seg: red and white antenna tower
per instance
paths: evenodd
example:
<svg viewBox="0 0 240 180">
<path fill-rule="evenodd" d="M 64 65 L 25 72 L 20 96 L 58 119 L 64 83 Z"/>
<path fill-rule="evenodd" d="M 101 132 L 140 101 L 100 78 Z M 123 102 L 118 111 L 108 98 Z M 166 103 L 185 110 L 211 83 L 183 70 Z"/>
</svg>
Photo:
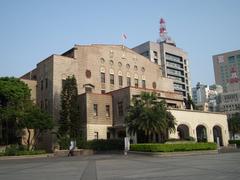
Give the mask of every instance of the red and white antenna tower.
<svg viewBox="0 0 240 180">
<path fill-rule="evenodd" d="M 160 20 L 160 32 L 159 30 L 160 38 L 160 42 L 165 42 L 175 45 L 175 44 L 174 40 L 173 42 L 170 36 L 168 36 L 166 26 L 165 20 L 162 18 Z"/>
</svg>

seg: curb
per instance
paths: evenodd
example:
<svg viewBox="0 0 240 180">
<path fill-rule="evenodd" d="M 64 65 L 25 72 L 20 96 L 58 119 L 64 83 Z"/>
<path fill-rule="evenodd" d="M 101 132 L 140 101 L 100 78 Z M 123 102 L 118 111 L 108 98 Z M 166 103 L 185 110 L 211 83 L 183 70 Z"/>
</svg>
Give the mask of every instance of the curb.
<svg viewBox="0 0 240 180">
<path fill-rule="evenodd" d="M 142 155 L 158 157 L 169 157 L 184 156 L 201 155 L 209 155 L 218 154 L 218 150 L 208 150 L 206 151 L 199 151 L 183 152 L 144 152 L 132 151 L 128 151 L 129 154 Z"/>
<path fill-rule="evenodd" d="M 22 159 L 26 159 L 41 158 L 45 158 L 54 157 L 53 154 L 43 154 L 39 155 L 31 155 L 17 156 L 2 156 L 0 157 L 0 161 L 3 160 L 13 160 Z"/>
</svg>

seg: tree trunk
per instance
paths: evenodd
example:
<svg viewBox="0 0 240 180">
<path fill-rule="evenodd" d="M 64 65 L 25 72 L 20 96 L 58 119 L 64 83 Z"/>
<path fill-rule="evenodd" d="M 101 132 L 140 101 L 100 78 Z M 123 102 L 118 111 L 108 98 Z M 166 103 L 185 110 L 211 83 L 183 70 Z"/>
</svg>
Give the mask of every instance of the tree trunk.
<svg viewBox="0 0 240 180">
<path fill-rule="evenodd" d="M 147 133 L 148 143 L 152 142 L 151 141 L 151 134 L 148 130 Z"/>
<path fill-rule="evenodd" d="M 30 146 L 31 143 L 31 139 L 30 141 L 31 137 L 31 133 L 30 129 L 27 129 L 28 133 L 27 144 L 27 149 L 30 150 L 31 144 Z"/>
<path fill-rule="evenodd" d="M 35 129 L 34 132 L 34 138 L 33 139 L 34 141 L 33 145 L 34 149 L 36 149 L 37 143 L 37 142 L 39 138 L 42 133 Z"/>
<path fill-rule="evenodd" d="M 8 145 L 9 133 L 9 132 L 8 129 L 9 131 L 8 126 L 8 121 L 6 119 L 6 145 Z"/>
</svg>

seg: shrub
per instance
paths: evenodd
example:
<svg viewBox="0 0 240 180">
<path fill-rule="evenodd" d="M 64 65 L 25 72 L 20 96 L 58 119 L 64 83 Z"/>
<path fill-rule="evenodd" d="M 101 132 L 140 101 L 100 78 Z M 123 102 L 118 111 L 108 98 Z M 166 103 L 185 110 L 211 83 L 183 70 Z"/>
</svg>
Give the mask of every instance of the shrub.
<svg viewBox="0 0 240 180">
<path fill-rule="evenodd" d="M 185 139 L 185 140 L 192 141 L 196 141 L 196 139 L 194 137 L 190 136 L 186 138 Z"/>
<path fill-rule="evenodd" d="M 18 145 L 9 145 L 11 146 L 7 147 L 6 148 L 4 155 L 9 156 L 14 156 L 18 153 L 16 152 L 19 151 L 18 149 Z"/>
<path fill-rule="evenodd" d="M 240 148 L 240 140 L 229 140 L 229 144 L 236 144 L 237 148 Z"/>
<path fill-rule="evenodd" d="M 233 144 L 240 145 L 240 140 L 229 140 L 229 144 Z"/>
<path fill-rule="evenodd" d="M 6 148 L 5 152 L 2 154 L 0 155 L 11 156 L 27 155 L 32 155 L 45 154 L 46 152 L 47 151 L 41 150 L 36 150 L 30 151 L 26 150 L 26 147 L 19 145 L 21 146 L 17 145 L 10 145 L 10 146 Z"/>
<path fill-rule="evenodd" d="M 167 139 L 166 142 L 172 142 L 179 141 L 183 141 L 181 139 L 173 138 L 169 138 L 171 139 Z"/>
<path fill-rule="evenodd" d="M 176 141 L 166 141 L 165 144 L 184 144 L 193 143 L 197 143 L 194 141 L 183 140 L 180 140 Z"/>
<path fill-rule="evenodd" d="M 181 139 L 173 138 L 167 139 L 167 142 L 174 141 L 174 142 L 179 141 L 196 141 L 196 139 L 194 137 L 190 136 L 183 139 Z"/>
<path fill-rule="evenodd" d="M 64 150 L 69 149 L 70 144 L 70 140 L 71 141 L 69 137 L 63 136 L 65 137 L 60 137 L 58 141 L 59 145 L 61 150 Z"/>
<path fill-rule="evenodd" d="M 97 140 L 92 140 L 87 142 L 87 146 L 84 148 L 94 149 L 92 150 L 101 151 L 118 150 L 123 150 L 124 148 L 124 143 L 123 139 L 109 139 L 107 140 L 101 139 Z"/>
<path fill-rule="evenodd" d="M 87 143 L 83 138 L 79 137 L 76 139 L 76 144 L 77 148 L 82 149 L 88 148 L 87 147 Z"/>
<path fill-rule="evenodd" d="M 169 152 L 186 151 L 203 150 L 216 150 L 217 148 L 217 144 L 215 143 L 194 143 L 176 144 L 159 144 L 155 143 L 157 144 L 132 144 L 130 147 L 131 150 L 134 151 L 152 152 Z"/>
</svg>

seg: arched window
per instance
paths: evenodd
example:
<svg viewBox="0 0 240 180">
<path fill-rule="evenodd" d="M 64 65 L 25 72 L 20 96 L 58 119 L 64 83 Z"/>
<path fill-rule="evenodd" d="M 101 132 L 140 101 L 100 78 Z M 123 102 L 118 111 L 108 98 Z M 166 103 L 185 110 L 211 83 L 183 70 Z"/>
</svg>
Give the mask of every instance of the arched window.
<svg viewBox="0 0 240 180">
<path fill-rule="evenodd" d="M 110 71 L 110 84 L 113 85 L 114 85 L 114 73 L 113 69 L 110 69 L 109 73 Z"/>
</svg>

